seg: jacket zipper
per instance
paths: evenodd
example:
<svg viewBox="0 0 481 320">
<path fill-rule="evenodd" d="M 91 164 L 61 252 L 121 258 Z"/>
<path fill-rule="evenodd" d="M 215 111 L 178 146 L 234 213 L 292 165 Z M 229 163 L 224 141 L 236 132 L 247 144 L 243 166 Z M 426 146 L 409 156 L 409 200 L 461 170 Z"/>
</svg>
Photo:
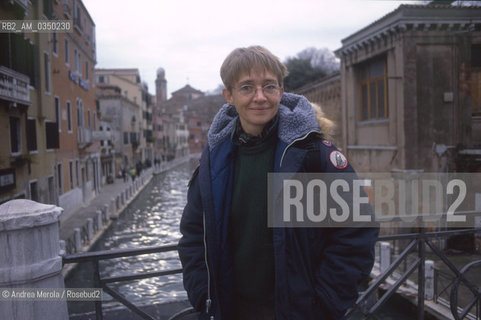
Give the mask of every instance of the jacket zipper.
<svg viewBox="0 0 481 320">
<path fill-rule="evenodd" d="M 290 143 L 287 145 L 282 154 L 280 161 L 279 168 L 282 166 L 283 159 L 286 153 L 286 152 L 295 142 L 303 140 L 310 134 L 313 133 L 317 133 L 320 131 L 316 130 L 311 130 L 303 136 L 294 140 Z"/>
<path fill-rule="evenodd" d="M 203 227 L 204 235 L 203 239 L 204 245 L 204 255 L 205 263 L 207 271 L 207 290 L 206 309 L 206 313 L 208 316 L 212 302 L 211 297 L 211 290 L 210 285 L 211 287 L 210 274 L 210 270 L 208 262 L 207 247 L 207 238 L 206 240 L 207 235 L 206 231 L 205 210 L 203 213 Z M 214 320 L 214 316 L 210 316 L 210 320 Z"/>
</svg>

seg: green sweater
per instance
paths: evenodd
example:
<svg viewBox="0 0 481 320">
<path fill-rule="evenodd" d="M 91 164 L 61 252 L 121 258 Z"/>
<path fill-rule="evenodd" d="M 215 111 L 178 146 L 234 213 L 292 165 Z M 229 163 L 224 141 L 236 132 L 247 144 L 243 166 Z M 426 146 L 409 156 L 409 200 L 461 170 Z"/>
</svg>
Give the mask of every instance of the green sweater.
<svg viewBox="0 0 481 320">
<path fill-rule="evenodd" d="M 235 161 L 235 172 L 230 213 L 230 238 L 233 255 L 233 268 L 234 290 L 238 306 L 257 305 L 273 309 L 274 305 L 274 258 L 272 229 L 267 228 L 267 173 L 273 171 L 274 161 L 274 155 L 277 139 L 276 130 L 270 130 L 266 136 L 253 143 L 238 143 L 238 149 Z"/>
</svg>

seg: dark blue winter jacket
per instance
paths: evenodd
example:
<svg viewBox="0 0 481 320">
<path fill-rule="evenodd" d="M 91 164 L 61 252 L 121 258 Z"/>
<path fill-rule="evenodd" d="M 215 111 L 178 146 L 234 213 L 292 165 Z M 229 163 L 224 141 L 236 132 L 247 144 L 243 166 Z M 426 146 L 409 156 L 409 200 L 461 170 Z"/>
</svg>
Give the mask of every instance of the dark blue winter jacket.
<svg viewBox="0 0 481 320">
<path fill-rule="evenodd" d="M 183 213 L 180 228 L 182 235 L 179 245 L 179 254 L 183 267 L 183 281 L 190 301 L 196 310 L 201 311 L 203 319 L 232 319 L 232 262 L 228 239 L 230 198 L 233 176 L 235 145 L 230 138 L 238 115 L 233 106 L 227 104 L 222 107 L 212 123 L 208 138 L 208 145 L 202 155 L 199 168 L 192 178 L 188 193 L 188 201 Z M 340 319 L 345 312 L 356 301 L 358 283 L 369 275 L 374 261 L 374 246 L 378 232 L 378 228 L 273 228 L 275 270 L 275 305 L 276 319 Z M 301 96 L 285 93 L 282 98 L 279 109 L 278 141 L 275 157 L 275 172 L 354 172 L 348 162 L 337 162 L 332 156 L 337 149 L 329 142 L 321 138 L 320 128 L 313 109 L 307 100 Z"/>
</svg>

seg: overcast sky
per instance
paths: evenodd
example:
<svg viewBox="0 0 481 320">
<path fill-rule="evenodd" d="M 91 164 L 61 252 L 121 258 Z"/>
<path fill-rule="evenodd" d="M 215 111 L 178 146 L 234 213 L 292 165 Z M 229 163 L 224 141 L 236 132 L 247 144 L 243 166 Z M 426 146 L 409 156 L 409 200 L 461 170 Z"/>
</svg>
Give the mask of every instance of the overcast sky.
<svg viewBox="0 0 481 320">
<path fill-rule="evenodd" d="M 165 70 L 167 82 L 168 95 L 188 84 L 199 90 L 208 91 L 215 89 L 221 84 L 219 69 L 225 57 L 236 47 L 258 44 L 266 47 L 283 61 L 308 47 L 327 48 L 333 51 L 341 47 L 341 40 L 397 8 L 402 3 L 416 3 L 412 1 L 370 0 L 242 0 L 235 1 L 221 0 L 82 0 L 96 25 L 97 53 L 97 68 L 138 68 L 143 82 L 147 82 L 150 93 L 155 94 L 155 83 L 156 71 L 160 66 Z"/>
</svg>

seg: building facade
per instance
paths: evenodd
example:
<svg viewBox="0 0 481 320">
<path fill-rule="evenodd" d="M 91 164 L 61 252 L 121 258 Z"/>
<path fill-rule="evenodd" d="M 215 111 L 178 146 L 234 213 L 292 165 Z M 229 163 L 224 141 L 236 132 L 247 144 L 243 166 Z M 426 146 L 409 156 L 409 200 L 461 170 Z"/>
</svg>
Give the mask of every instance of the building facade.
<svg viewBox="0 0 481 320">
<path fill-rule="evenodd" d="M 95 69 L 97 84 L 102 84 L 116 86 L 121 89 L 121 94 L 134 105 L 137 105 L 137 114 L 129 120 L 132 125 L 131 135 L 129 140 L 133 147 L 134 151 L 134 157 L 133 161 L 136 163 L 145 163 L 146 160 L 153 161 L 153 134 L 152 129 L 153 125 L 152 116 L 152 100 L 148 92 L 148 88 L 146 84 L 141 82 L 140 74 L 138 69 Z"/>
<path fill-rule="evenodd" d="M 428 172 L 480 170 L 481 139 L 480 130 L 480 93 L 481 7 L 470 7 L 431 4 L 427 5 L 402 5 L 392 12 L 341 41 L 343 46 L 335 52 L 341 59 L 342 140 L 341 145 L 358 171 L 422 170 Z"/>
<path fill-rule="evenodd" d="M 98 140 L 94 140 L 94 132 L 98 131 L 99 118 L 96 106 L 94 67 L 96 63 L 95 25 L 86 8 L 80 0 L 66 0 L 62 1 L 52 1 L 54 18 L 73 21 L 73 31 L 68 33 L 50 33 L 52 77 L 53 88 L 52 93 L 53 101 L 52 105 L 55 112 L 60 140 L 60 146 L 56 153 L 56 169 L 59 198 L 59 204 L 67 212 L 76 211 L 96 196 L 100 190 L 102 184 L 101 177 L 100 145 Z"/>
<path fill-rule="evenodd" d="M 208 121 L 205 116 L 189 116 L 188 120 L 189 140 L 188 138 L 189 145 L 189 149 L 191 154 L 200 154 L 203 150 L 207 143 L 207 136 L 211 121 Z"/>
<path fill-rule="evenodd" d="M 138 120 L 139 106 L 123 95 L 120 87 L 112 85 L 97 84 L 97 97 L 99 108 L 101 115 L 102 128 L 101 153 L 103 168 L 103 174 L 106 178 L 110 175 L 117 176 L 123 171 L 134 167 L 139 160 L 135 154 L 140 145 L 138 142 L 139 128 Z"/>
<path fill-rule="evenodd" d="M 56 118 L 53 106 L 52 71 L 51 59 L 50 34 L 46 33 L 20 32 L 22 33 L 0 33 L 0 113 L 0 147 L 2 151 L 0 155 L 0 203 L 17 198 L 26 198 L 45 203 L 57 204 L 58 200 L 57 196 L 55 151 L 58 147 L 58 135 Z M 0 6 L 0 20 L 46 20 L 52 18 L 52 4 L 48 1 L 37 1 L 33 2 L 16 0 L 17 1 L 1 1 Z"/>
</svg>

